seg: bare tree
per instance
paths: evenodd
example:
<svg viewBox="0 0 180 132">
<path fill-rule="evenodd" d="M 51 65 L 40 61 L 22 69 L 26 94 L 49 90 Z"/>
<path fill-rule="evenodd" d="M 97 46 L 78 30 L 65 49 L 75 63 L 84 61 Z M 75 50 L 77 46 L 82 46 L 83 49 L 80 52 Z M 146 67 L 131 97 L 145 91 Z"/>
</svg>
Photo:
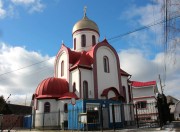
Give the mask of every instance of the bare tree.
<svg viewBox="0 0 180 132">
<path fill-rule="evenodd" d="M 173 56 L 174 60 L 175 60 L 176 50 L 180 45 L 180 0 L 164 0 L 162 6 L 162 12 L 164 19 L 164 49 L 165 53 L 167 53 Z"/>
</svg>

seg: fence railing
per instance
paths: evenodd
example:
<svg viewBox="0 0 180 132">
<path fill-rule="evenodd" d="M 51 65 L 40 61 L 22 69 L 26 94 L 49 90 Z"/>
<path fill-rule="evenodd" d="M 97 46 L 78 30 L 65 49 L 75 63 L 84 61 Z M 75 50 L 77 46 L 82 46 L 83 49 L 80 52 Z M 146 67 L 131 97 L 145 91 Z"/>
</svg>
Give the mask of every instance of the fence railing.
<svg viewBox="0 0 180 132">
<path fill-rule="evenodd" d="M 156 103 L 147 103 L 145 108 L 140 108 L 139 106 L 132 104 L 111 104 L 107 107 L 100 106 L 89 106 L 85 109 L 76 109 L 68 110 L 68 112 L 60 111 L 45 113 L 38 113 L 27 116 L 23 115 L 1 115 L 0 120 L 0 126 L 1 130 L 8 129 L 8 130 L 13 129 L 18 130 L 23 128 L 29 129 L 33 128 L 46 129 L 59 129 L 68 130 L 66 129 L 73 130 L 94 130 L 115 129 L 113 130 L 131 127 L 157 127 L 159 126 L 158 111 L 156 107 L 155 108 Z"/>
<path fill-rule="evenodd" d="M 27 115 L 16 115 L 10 114 L 12 115 L 0 115 L 0 129 L 1 131 L 6 130 L 11 130 L 13 129 L 18 130 L 23 128 L 30 129 L 32 128 L 32 123 L 31 125 L 32 121 L 32 117 L 31 115 L 25 116 Z"/>
<path fill-rule="evenodd" d="M 156 106 L 156 102 L 151 102 L 153 103 L 146 103 L 145 105 L 141 106 L 137 104 L 135 104 L 134 110 L 135 120 L 136 118 L 137 127 L 159 127 L 159 123 L 158 110 Z"/>
<path fill-rule="evenodd" d="M 68 110 L 68 114 L 63 111 L 54 112 L 48 113 L 37 113 L 33 116 L 34 126 L 36 128 L 49 129 L 54 128 L 52 129 L 57 129 L 84 130 L 93 130 L 114 129 L 119 129 L 124 127 L 133 126 L 135 125 L 134 110 L 134 105 L 132 104 L 111 104 L 107 107 L 104 107 L 100 105 L 95 106 L 93 105 L 88 105 L 86 109 L 74 109 Z"/>
</svg>

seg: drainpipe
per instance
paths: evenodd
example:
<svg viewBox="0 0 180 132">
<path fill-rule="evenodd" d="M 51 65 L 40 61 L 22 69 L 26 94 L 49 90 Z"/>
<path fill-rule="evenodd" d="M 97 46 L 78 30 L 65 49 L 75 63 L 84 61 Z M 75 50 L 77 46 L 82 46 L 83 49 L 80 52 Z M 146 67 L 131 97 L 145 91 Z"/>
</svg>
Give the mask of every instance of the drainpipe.
<svg viewBox="0 0 180 132">
<path fill-rule="evenodd" d="M 133 93 L 132 93 L 132 83 L 130 82 L 130 79 L 131 79 L 132 75 L 129 75 L 127 82 L 128 83 L 128 88 L 130 86 L 130 96 L 131 96 L 131 102 L 130 102 L 130 100 L 129 101 L 130 104 L 133 101 Z M 129 83 L 130 82 L 130 83 Z M 129 88 L 128 89 L 129 89 Z M 129 90 L 128 91 L 129 91 Z"/>
</svg>

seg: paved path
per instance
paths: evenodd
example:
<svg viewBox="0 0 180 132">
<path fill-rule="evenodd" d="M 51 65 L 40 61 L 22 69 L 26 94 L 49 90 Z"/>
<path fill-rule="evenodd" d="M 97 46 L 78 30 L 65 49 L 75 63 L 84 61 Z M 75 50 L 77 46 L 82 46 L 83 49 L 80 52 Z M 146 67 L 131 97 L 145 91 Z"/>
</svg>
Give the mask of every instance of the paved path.
<svg viewBox="0 0 180 132">
<path fill-rule="evenodd" d="M 167 128 L 163 130 L 160 130 L 160 128 L 143 128 L 141 129 L 128 129 L 114 130 L 116 131 L 112 130 L 103 130 L 103 131 L 104 132 L 158 132 L 156 131 L 165 132 L 180 132 L 180 128 Z M 41 130 L 36 130 L 32 129 L 31 131 L 29 129 L 27 130 L 12 130 L 9 132 L 83 132 L 84 131 L 79 131 L 77 130 L 78 131 L 68 130 L 43 130 L 45 131 Z M 89 132 L 102 132 L 102 131 L 88 131 Z M 8 132 L 8 130 L 4 130 L 3 132 Z M 85 132 L 87 132 L 86 130 Z"/>
</svg>

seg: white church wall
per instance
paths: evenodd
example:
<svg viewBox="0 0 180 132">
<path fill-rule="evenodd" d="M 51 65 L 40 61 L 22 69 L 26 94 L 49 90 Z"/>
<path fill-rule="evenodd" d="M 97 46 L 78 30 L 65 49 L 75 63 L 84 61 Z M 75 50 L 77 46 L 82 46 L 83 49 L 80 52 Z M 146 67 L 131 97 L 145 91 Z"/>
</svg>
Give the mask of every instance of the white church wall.
<svg viewBox="0 0 180 132">
<path fill-rule="evenodd" d="M 110 51 L 112 50 L 105 46 L 101 46 L 103 47 L 99 47 L 96 54 L 97 64 L 97 71 L 98 87 L 98 98 L 102 98 L 101 97 L 102 92 L 105 88 L 114 87 L 119 91 L 119 87 L 118 72 L 117 62 L 116 58 L 114 54 L 114 52 Z M 106 56 L 107 56 L 109 61 L 109 70 L 110 72 L 108 73 L 104 72 L 104 68 L 103 57 Z"/>
<path fill-rule="evenodd" d="M 128 77 L 126 76 L 121 76 L 122 86 L 124 86 L 126 91 L 126 100 L 127 104 L 126 104 L 124 104 L 124 113 L 125 121 L 132 121 L 134 119 L 133 116 L 133 108 L 131 104 L 129 104 L 127 103 L 131 103 L 129 100 L 128 84 L 127 80 L 128 82 Z"/>
<path fill-rule="evenodd" d="M 124 109 L 124 113 L 125 121 L 130 121 L 134 120 L 134 112 L 133 114 L 134 110 L 134 106 L 131 104 L 123 104 Z"/>
<path fill-rule="evenodd" d="M 68 57 L 67 53 L 64 51 L 60 54 L 57 67 L 58 68 L 57 72 L 58 72 L 57 76 L 58 74 L 58 78 L 63 78 L 68 79 L 68 70 L 69 70 L 68 66 L 67 62 L 68 64 L 67 60 L 68 60 L 67 56 Z M 61 76 L 61 62 L 64 61 L 64 76 Z M 67 81 L 68 81 L 68 80 L 67 79 Z"/>
<path fill-rule="evenodd" d="M 85 51 L 89 50 L 92 46 L 92 36 L 93 34 L 96 38 L 96 43 L 100 42 L 99 41 L 99 37 L 98 33 L 97 33 L 93 31 L 79 31 L 75 33 L 74 33 L 73 37 L 73 41 L 75 37 L 76 39 L 76 51 L 80 51 L 85 50 Z M 86 36 L 86 47 L 81 47 L 81 37 L 84 33 Z M 73 50 L 74 48 L 74 43 L 73 45 Z"/>
<path fill-rule="evenodd" d="M 36 110 L 35 121 L 35 125 L 36 127 L 40 127 L 43 126 L 43 119 L 45 120 L 44 125 L 47 126 L 53 126 L 57 125 L 58 121 L 57 115 L 55 114 L 58 114 L 54 112 L 57 112 L 59 108 L 57 107 L 58 105 L 58 101 L 57 101 L 54 99 L 41 99 L 37 101 L 38 105 L 37 103 L 38 107 L 37 107 L 38 109 Z M 47 102 L 51 103 L 50 104 L 50 113 L 45 113 L 44 115 L 44 104 Z"/>
<path fill-rule="evenodd" d="M 122 86 L 124 86 L 126 91 L 126 98 L 127 104 L 129 102 L 129 98 L 128 87 L 128 82 L 127 84 L 128 77 L 124 76 L 121 76 Z"/>
<path fill-rule="evenodd" d="M 73 85 L 75 82 L 76 86 L 76 92 L 75 92 L 78 97 L 80 97 L 80 93 L 79 82 L 79 71 L 80 70 L 76 69 L 70 72 L 70 83 L 69 84 L 70 92 L 73 92 Z"/>
<path fill-rule="evenodd" d="M 36 113 L 43 113 L 44 111 L 44 104 L 47 102 L 51 103 L 50 104 L 50 108 L 51 106 L 50 111 L 51 112 L 56 112 L 58 108 L 57 107 L 58 103 L 59 102 L 54 99 L 41 99 L 39 100 L 38 100 L 37 104 L 38 102 L 37 106 L 38 104 L 38 110 L 37 108 Z"/>
<path fill-rule="evenodd" d="M 82 69 L 81 67 L 80 71 L 81 69 L 81 84 L 82 90 L 81 88 L 82 92 L 82 98 L 83 96 L 83 81 L 87 81 L 88 83 L 88 98 L 94 98 L 94 85 L 93 78 L 93 74 L 92 70 Z"/>
<path fill-rule="evenodd" d="M 64 104 L 66 103 L 70 103 L 70 100 L 64 100 L 48 99 L 40 99 L 42 100 L 38 100 L 38 109 L 36 110 L 35 121 L 35 126 L 38 127 L 42 127 L 43 125 L 43 119 L 44 121 L 44 126 L 58 126 L 58 121 L 60 121 L 61 125 L 66 119 L 67 121 L 67 115 L 68 117 L 67 113 L 64 113 Z M 51 103 L 50 104 L 50 112 L 48 113 L 44 113 L 44 104 L 47 102 Z"/>
<path fill-rule="evenodd" d="M 58 102 L 58 106 L 60 109 L 60 115 L 59 116 L 61 117 L 59 117 L 61 125 L 65 120 L 66 122 L 68 119 L 68 113 L 65 113 L 64 110 L 64 104 L 67 104 L 65 103 L 69 104 L 71 102 L 70 98 L 69 100 L 59 100 Z"/>
<path fill-rule="evenodd" d="M 116 95 L 113 91 L 109 91 L 108 94 L 108 99 L 113 98 L 111 97 L 116 97 Z"/>
</svg>

